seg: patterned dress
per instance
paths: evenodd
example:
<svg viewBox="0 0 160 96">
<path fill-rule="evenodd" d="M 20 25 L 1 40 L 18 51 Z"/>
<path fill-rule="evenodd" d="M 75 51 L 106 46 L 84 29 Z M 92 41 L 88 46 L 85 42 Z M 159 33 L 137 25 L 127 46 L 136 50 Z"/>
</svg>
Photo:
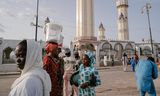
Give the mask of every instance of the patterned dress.
<svg viewBox="0 0 160 96">
<path fill-rule="evenodd" d="M 52 85 L 52 90 L 51 88 L 50 96 L 63 96 L 63 80 L 64 68 L 63 61 L 64 60 L 60 59 L 55 63 L 55 60 L 54 60 L 50 57 L 46 55 L 43 59 L 43 65 L 44 63 L 43 67 L 47 72 L 50 76 Z"/>
<path fill-rule="evenodd" d="M 101 84 L 100 77 L 97 70 L 96 69 L 92 67 L 88 67 L 84 68 L 82 64 L 80 67 L 79 73 L 80 71 L 79 75 L 80 75 L 79 83 L 80 85 L 84 83 L 89 82 L 90 84 L 91 76 L 93 73 L 96 78 L 96 86 Z M 84 89 L 82 89 L 79 85 L 78 90 L 78 96 L 96 96 L 95 90 L 95 86 L 93 87 L 90 86 Z"/>
</svg>

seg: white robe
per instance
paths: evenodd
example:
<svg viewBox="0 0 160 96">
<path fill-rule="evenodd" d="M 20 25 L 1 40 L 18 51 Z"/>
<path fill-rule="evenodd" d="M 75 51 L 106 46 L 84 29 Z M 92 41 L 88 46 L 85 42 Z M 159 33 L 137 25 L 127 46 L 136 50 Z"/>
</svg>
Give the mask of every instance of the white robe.
<svg viewBox="0 0 160 96">
<path fill-rule="evenodd" d="M 29 76 L 25 78 L 23 79 L 25 80 L 20 81 L 22 82 L 18 84 L 18 85 L 13 88 L 9 95 L 10 96 L 43 96 L 43 86 L 41 80 L 38 78 L 33 76 Z"/>
<path fill-rule="evenodd" d="M 128 58 L 125 56 L 126 57 L 122 57 L 123 69 L 125 71 L 127 71 L 128 62 Z"/>
<path fill-rule="evenodd" d="M 49 94 L 51 90 L 51 82 L 50 78 L 48 74 L 45 70 L 42 69 L 42 52 L 41 48 L 38 43 L 32 40 L 27 40 L 27 52 L 25 65 L 23 70 L 22 71 L 21 76 L 15 80 L 11 87 L 11 92 L 10 90 L 9 96 L 48 96 L 51 94 Z"/>
</svg>

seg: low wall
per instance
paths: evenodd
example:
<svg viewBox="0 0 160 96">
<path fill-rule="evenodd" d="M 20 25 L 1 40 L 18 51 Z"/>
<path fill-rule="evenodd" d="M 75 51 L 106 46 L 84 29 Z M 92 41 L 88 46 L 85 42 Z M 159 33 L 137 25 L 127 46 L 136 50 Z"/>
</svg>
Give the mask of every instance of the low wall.
<svg viewBox="0 0 160 96">
<path fill-rule="evenodd" d="M 0 72 L 17 72 L 18 70 L 17 65 L 15 64 L 0 64 Z"/>
<path fill-rule="evenodd" d="M 113 66 L 118 66 L 122 65 L 122 62 L 120 61 L 114 61 L 114 65 Z M 113 61 L 107 61 L 107 66 L 112 66 L 112 62 Z M 100 67 L 104 67 L 104 63 L 102 62 L 100 62 Z"/>
</svg>

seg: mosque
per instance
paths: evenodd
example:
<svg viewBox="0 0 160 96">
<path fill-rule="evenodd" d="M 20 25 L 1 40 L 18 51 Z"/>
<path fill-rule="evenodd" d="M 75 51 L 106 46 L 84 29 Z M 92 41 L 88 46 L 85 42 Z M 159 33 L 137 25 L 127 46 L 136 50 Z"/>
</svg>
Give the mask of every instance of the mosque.
<svg viewBox="0 0 160 96">
<path fill-rule="evenodd" d="M 89 43 L 93 44 L 96 50 L 96 58 L 97 64 L 102 65 L 104 65 L 104 61 L 110 63 L 111 60 L 118 61 L 120 61 L 124 53 L 127 54 L 128 58 L 130 58 L 134 56 L 136 52 L 137 55 L 152 55 L 150 42 L 147 41 L 139 43 L 135 43 L 134 41 L 130 41 L 129 38 L 128 15 L 128 0 L 116 0 L 116 4 L 118 15 L 117 19 L 118 31 L 118 35 L 117 40 L 112 40 L 105 38 L 105 27 L 104 29 L 102 22 L 99 27 L 98 37 L 95 37 L 93 27 L 94 22 L 93 17 L 94 17 L 93 4 L 93 0 L 77 0 L 76 11 L 76 35 L 72 46 L 76 46 L 77 48 L 77 49 L 82 47 L 83 46 L 87 43 Z M 153 47 L 154 51 L 154 55 L 158 55 L 159 52 L 160 54 L 160 43 L 155 43 L 154 41 Z M 119 64 L 121 63 L 119 62 L 118 62 Z"/>
<path fill-rule="evenodd" d="M 126 53 L 129 58 L 134 57 L 135 53 L 139 55 L 152 55 L 151 45 L 150 41 L 145 41 L 138 43 L 129 40 L 128 18 L 128 0 L 116 0 L 116 5 L 118 14 L 117 19 L 118 31 L 118 35 L 117 40 L 113 40 L 106 38 L 105 37 L 105 29 L 102 23 L 99 26 L 98 36 L 96 37 L 94 34 L 94 21 L 93 19 L 94 15 L 93 0 L 77 0 L 76 3 L 76 34 L 74 40 L 72 41 L 70 46 L 74 47 L 78 49 L 82 47 L 87 43 L 91 44 L 95 47 L 96 51 L 95 52 L 96 56 L 97 66 L 111 65 L 110 64 L 113 59 L 115 63 L 120 64 L 119 62 L 121 59 L 124 53 Z M 13 60 L 9 56 L 14 53 L 11 52 L 16 48 L 14 47 L 18 44 L 19 40 L 8 40 L 1 38 L 0 39 L 0 71 L 12 71 L 17 70 Z M 153 42 L 154 56 L 158 57 L 159 54 L 160 56 L 160 43 Z M 44 47 L 44 42 L 40 41 L 40 42 Z M 107 64 L 104 63 L 107 62 Z"/>
</svg>

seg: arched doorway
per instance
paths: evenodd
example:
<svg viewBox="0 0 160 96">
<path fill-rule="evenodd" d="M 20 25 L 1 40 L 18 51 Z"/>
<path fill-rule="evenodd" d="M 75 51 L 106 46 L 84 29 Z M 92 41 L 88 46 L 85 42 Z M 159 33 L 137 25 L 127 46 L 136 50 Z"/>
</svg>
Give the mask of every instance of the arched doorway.
<svg viewBox="0 0 160 96">
<path fill-rule="evenodd" d="M 132 44 L 131 43 L 127 43 L 125 47 L 124 52 L 125 53 L 127 54 L 128 58 L 134 57 L 135 51 L 133 48 Z"/>
<path fill-rule="evenodd" d="M 104 58 L 106 61 L 110 61 L 111 60 L 112 52 L 112 45 L 108 42 L 104 42 L 101 47 L 99 51 L 99 56 L 100 64 L 104 64 Z"/>
<path fill-rule="evenodd" d="M 122 57 L 123 47 L 121 43 L 116 43 L 114 47 L 114 49 L 116 52 L 115 58 L 118 60 L 120 60 Z"/>
<path fill-rule="evenodd" d="M 150 47 L 149 46 L 145 46 L 142 51 L 142 54 L 146 56 L 151 56 L 152 52 Z"/>
<path fill-rule="evenodd" d="M 13 50 L 11 47 L 6 47 L 3 51 L 3 57 L 2 55 L 3 59 L 2 60 L 2 64 L 4 64 L 15 63 L 15 62 L 11 57 L 10 59 L 10 55 Z"/>
</svg>

